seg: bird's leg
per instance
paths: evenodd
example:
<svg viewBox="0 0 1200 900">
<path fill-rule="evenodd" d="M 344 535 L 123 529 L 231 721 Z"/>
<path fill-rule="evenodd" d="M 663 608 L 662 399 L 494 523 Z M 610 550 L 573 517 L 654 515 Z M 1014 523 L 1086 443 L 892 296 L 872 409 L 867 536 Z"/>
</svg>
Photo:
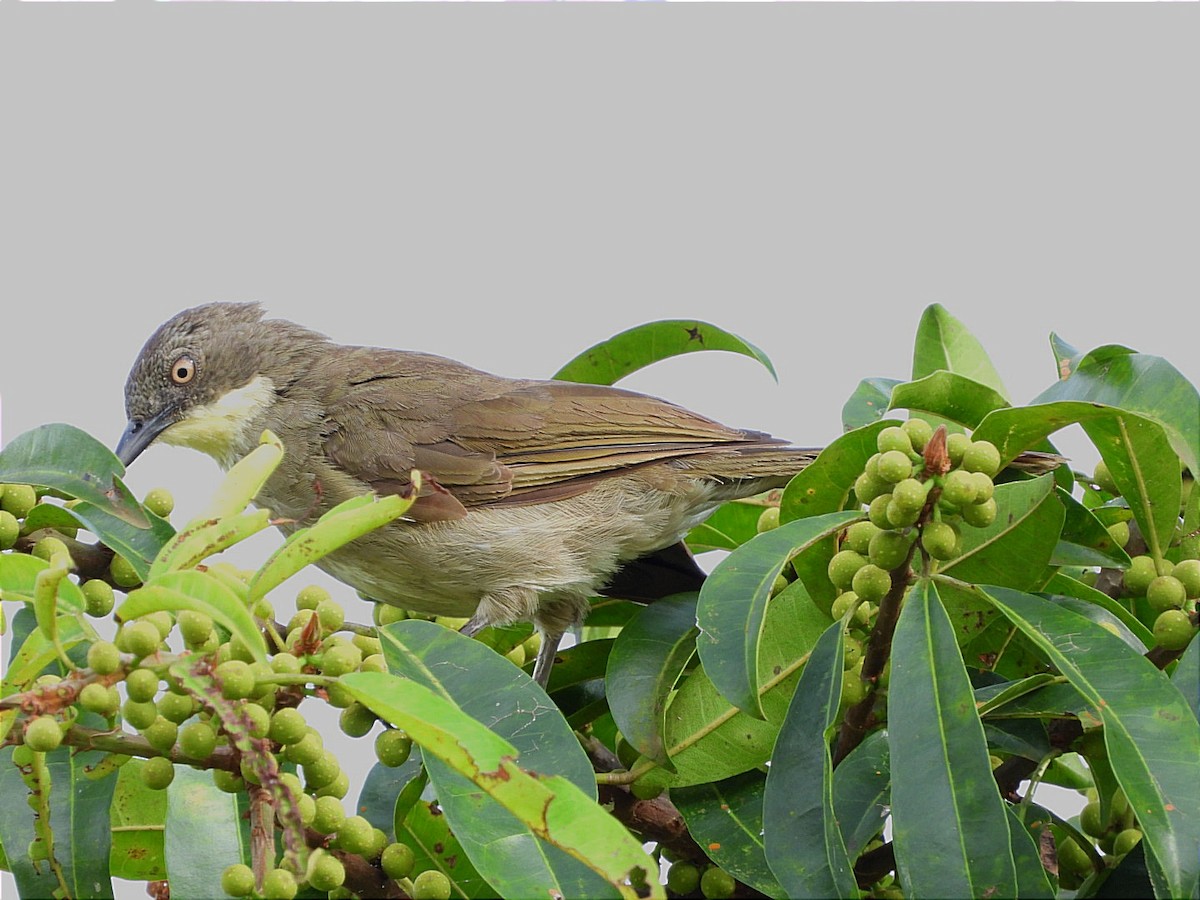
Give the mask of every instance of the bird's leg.
<svg viewBox="0 0 1200 900">
<path fill-rule="evenodd" d="M 487 627 L 487 623 L 482 620 L 480 616 L 476 615 L 469 619 L 458 631 L 466 637 L 473 637 L 485 627 Z"/>
<path fill-rule="evenodd" d="M 547 688 L 549 677 L 559 645 L 563 636 L 562 632 L 555 633 L 543 632 L 541 644 L 537 655 L 533 673 L 533 678 L 543 689 Z"/>
</svg>

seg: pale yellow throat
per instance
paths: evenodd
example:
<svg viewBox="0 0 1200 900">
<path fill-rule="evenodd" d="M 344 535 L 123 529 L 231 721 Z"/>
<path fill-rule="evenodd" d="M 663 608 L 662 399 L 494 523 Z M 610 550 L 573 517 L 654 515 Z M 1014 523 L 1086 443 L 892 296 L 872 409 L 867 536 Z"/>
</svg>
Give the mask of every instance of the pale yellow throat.
<svg viewBox="0 0 1200 900">
<path fill-rule="evenodd" d="M 195 407 L 184 418 L 165 429 L 157 438 L 167 444 L 186 447 L 209 454 L 225 469 L 230 468 L 238 459 L 255 446 L 263 428 L 254 424 L 274 399 L 274 385 L 270 379 L 260 375 L 244 386 L 228 392 L 211 403 Z"/>
</svg>

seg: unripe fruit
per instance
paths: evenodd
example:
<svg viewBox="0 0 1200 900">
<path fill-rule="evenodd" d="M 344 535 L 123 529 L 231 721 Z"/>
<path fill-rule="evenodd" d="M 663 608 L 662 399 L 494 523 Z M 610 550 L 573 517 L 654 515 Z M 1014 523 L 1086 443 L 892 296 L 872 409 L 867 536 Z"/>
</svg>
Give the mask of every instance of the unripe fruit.
<svg viewBox="0 0 1200 900">
<path fill-rule="evenodd" d="M 922 545 L 931 558 L 939 560 L 948 560 L 954 558 L 958 551 L 959 543 L 959 535 L 953 526 L 948 523 L 940 521 L 931 521 L 924 526 L 922 534 Z"/>
<path fill-rule="evenodd" d="M 119 707 L 119 697 L 113 689 L 94 681 L 84 686 L 80 693 L 79 698 L 80 705 L 86 710 L 106 717 L 112 714 Z"/>
<path fill-rule="evenodd" d="M 910 439 L 911 445 L 915 451 L 922 451 L 934 432 L 931 424 L 925 420 L 917 418 L 913 418 L 904 422 L 901 426 Z"/>
<path fill-rule="evenodd" d="M 862 600 L 871 603 L 878 603 L 887 593 L 891 586 L 891 577 L 887 571 L 872 564 L 867 564 L 856 571 L 852 579 L 852 588 Z"/>
<path fill-rule="evenodd" d="M 848 549 L 863 555 L 868 553 L 870 542 L 873 537 L 882 530 L 868 521 L 854 523 L 848 528 L 841 545 L 841 549 Z"/>
<path fill-rule="evenodd" d="M 126 690 L 130 699 L 141 702 L 152 700 L 158 692 L 159 680 L 157 673 L 147 668 L 137 668 L 130 672 L 126 679 Z"/>
<path fill-rule="evenodd" d="M 997 516 L 998 509 L 995 499 L 989 499 L 985 502 L 968 506 L 961 508 L 961 514 L 964 522 L 974 527 L 986 527 L 992 524 Z"/>
<path fill-rule="evenodd" d="M 843 707 L 850 707 L 860 702 L 866 697 L 866 686 L 861 677 L 861 659 L 854 667 L 845 671 L 843 675 L 842 689 L 840 701 Z"/>
<path fill-rule="evenodd" d="M 1162 612 L 1169 609 L 1176 609 L 1181 608 L 1186 597 L 1186 591 L 1183 584 L 1173 575 L 1161 575 L 1152 580 L 1146 591 L 1146 598 L 1151 608 L 1156 612 Z"/>
<path fill-rule="evenodd" d="M 325 853 L 314 864 L 309 875 L 309 886 L 317 890 L 329 891 L 341 886 L 345 880 L 346 874 L 344 866 L 341 861 L 334 856 Z"/>
<path fill-rule="evenodd" d="M 245 783 L 240 774 L 235 773 L 222 769 L 215 769 L 211 771 L 214 784 L 220 791 L 228 793 L 236 793 L 244 789 Z"/>
<path fill-rule="evenodd" d="M 160 715 L 169 721 L 179 725 L 186 721 L 194 713 L 194 705 L 191 696 L 172 693 L 168 691 L 157 698 L 156 705 Z"/>
<path fill-rule="evenodd" d="M 449 878 L 441 871 L 434 869 L 429 869 L 414 877 L 412 894 L 413 900 L 449 900 L 451 893 L 451 884 Z"/>
<path fill-rule="evenodd" d="M 1117 522 L 1108 526 L 1107 530 L 1111 539 L 1117 547 L 1124 548 L 1128 542 L 1130 537 L 1130 530 L 1127 522 Z"/>
<path fill-rule="evenodd" d="M 880 495 L 871 500 L 868 509 L 868 517 L 870 522 L 880 529 L 889 529 L 895 527 L 888 516 L 888 510 L 891 504 L 892 496 L 890 492 Z"/>
<path fill-rule="evenodd" d="M 298 592 L 295 603 L 297 609 L 309 609 L 316 610 L 320 603 L 330 600 L 330 594 L 325 588 L 318 585 L 307 585 Z"/>
<path fill-rule="evenodd" d="M 987 441 L 972 441 L 964 451 L 961 464 L 962 468 L 970 472 L 978 472 L 992 478 L 999 472 L 1001 459 L 998 449 L 991 443 Z"/>
<path fill-rule="evenodd" d="M 865 472 L 857 477 L 854 484 L 855 495 L 860 503 L 868 503 L 879 495 L 888 491 L 889 487 L 888 483 L 879 478 L 877 474 L 873 475 Z"/>
<path fill-rule="evenodd" d="M 343 768 L 331 782 L 323 786 L 314 793 L 316 797 L 330 796 L 340 800 L 345 798 L 349 790 L 350 784 L 348 775 Z"/>
<path fill-rule="evenodd" d="M 1118 833 L 1114 840 L 1113 853 L 1118 856 L 1122 856 L 1126 854 L 1142 840 L 1142 831 L 1136 828 L 1129 828 Z"/>
<path fill-rule="evenodd" d="M 972 481 L 976 488 L 975 504 L 983 503 L 990 499 L 994 496 L 995 484 L 991 477 L 981 472 L 971 473 Z"/>
<path fill-rule="evenodd" d="M 87 666 L 99 675 L 106 675 L 115 673 L 121 667 L 121 659 L 120 652 L 114 644 L 106 641 L 96 641 L 88 648 L 87 657 Z"/>
<path fill-rule="evenodd" d="M 1093 477 L 1093 482 L 1102 490 L 1117 496 L 1120 492 L 1116 485 L 1106 464 L 1101 460 L 1096 465 Z"/>
<path fill-rule="evenodd" d="M 851 622 L 865 625 L 869 620 L 869 605 L 865 603 L 859 603 L 858 595 L 852 591 L 847 591 L 840 594 L 833 602 L 831 609 L 831 615 L 833 619 L 840 620 L 852 606 L 858 606 Z"/>
<path fill-rule="evenodd" d="M 293 744 L 303 739 L 306 733 L 307 723 L 303 714 L 297 709 L 290 707 L 286 707 L 278 710 L 271 716 L 269 730 L 270 739 L 282 744 Z"/>
<path fill-rule="evenodd" d="M 0 510 L 0 550 L 6 550 L 14 546 L 20 534 L 20 524 L 18 520 L 12 513 L 7 510 Z"/>
<path fill-rule="evenodd" d="M 1153 559 L 1147 555 L 1140 555 L 1132 558 L 1130 568 L 1124 572 L 1123 581 L 1126 591 L 1132 596 L 1144 596 L 1151 582 L 1158 576 Z"/>
<path fill-rule="evenodd" d="M 847 550 L 842 550 L 835 554 L 828 565 L 827 573 L 834 586 L 842 590 L 849 589 L 856 572 L 867 564 L 867 560 L 860 554 Z"/>
<path fill-rule="evenodd" d="M 48 535 L 39 539 L 34 545 L 32 549 L 32 555 L 49 563 L 55 555 L 62 554 L 70 555 L 66 545 L 60 538 Z"/>
<path fill-rule="evenodd" d="M 321 756 L 324 751 L 322 739 L 315 731 L 309 729 L 301 740 L 288 746 L 285 752 L 286 758 L 300 765 L 308 765 L 316 762 Z"/>
<path fill-rule="evenodd" d="M 128 650 L 135 658 L 142 658 L 154 654 L 158 649 L 161 643 L 161 636 L 157 627 L 151 622 L 140 620 L 122 626 L 121 631 L 123 632 L 125 645 Z"/>
<path fill-rule="evenodd" d="M 60 746 L 62 738 L 62 732 L 58 722 L 53 716 L 43 715 L 30 720 L 25 728 L 24 737 L 24 743 L 31 750 L 35 752 L 51 752 Z"/>
<path fill-rule="evenodd" d="M 504 654 L 507 659 L 519 668 L 524 666 L 526 659 L 525 649 L 523 644 L 517 644 Z M 365 659 L 359 670 L 368 671 L 367 662 L 377 658 L 373 656 Z M 380 671 L 386 671 L 386 665 Z M 772 592 L 772 597 L 775 591 L 773 585 Z M 377 657 L 382 661 L 382 656 Z"/>
<path fill-rule="evenodd" d="M 328 834 L 339 831 L 346 819 L 344 807 L 340 799 L 332 796 L 316 797 L 316 809 L 312 824 L 314 829 L 324 834 Z"/>
<path fill-rule="evenodd" d="M 0 495 L 0 507 L 18 519 L 24 519 L 37 503 L 37 494 L 33 486 L 24 484 L 5 484 Z"/>
<path fill-rule="evenodd" d="M 907 557 L 911 543 L 911 539 L 900 532 L 880 530 L 870 541 L 869 550 L 870 563 L 884 570 L 891 570 L 901 565 Z"/>
<path fill-rule="evenodd" d="M 170 760 L 164 757 L 152 757 L 144 761 L 141 771 L 143 781 L 150 790 L 165 790 L 172 782 L 175 774 L 173 765 Z"/>
<path fill-rule="evenodd" d="M 156 705 L 150 701 L 143 702 L 128 700 L 122 706 L 122 715 L 125 721 L 134 728 L 141 730 L 150 727 L 158 718 L 158 711 Z"/>
<path fill-rule="evenodd" d="M 912 463 L 907 453 L 897 450 L 891 450 L 882 454 L 877 466 L 880 479 L 890 484 L 894 484 L 911 477 L 913 468 Z"/>
<path fill-rule="evenodd" d="M 216 735 L 213 729 L 209 724 L 197 721 L 187 724 L 179 731 L 178 740 L 181 752 L 190 758 L 201 759 L 208 757 L 215 749 L 217 741 Z"/>
<path fill-rule="evenodd" d="M 921 507 L 909 507 L 897 502 L 893 493 L 892 498 L 887 507 L 886 514 L 887 519 L 892 522 L 894 527 L 907 527 L 915 524 L 920 517 Z"/>
<path fill-rule="evenodd" d="M 1153 632 L 1157 645 L 1168 650 L 1180 650 L 1186 647 L 1196 632 L 1187 614 L 1181 610 L 1170 609 L 1161 613 L 1156 619 L 1153 626 Z"/>
<path fill-rule="evenodd" d="M 113 557 L 109 567 L 109 571 L 113 581 L 122 588 L 130 588 L 140 584 L 140 577 L 126 558 L 118 554 Z"/>
<path fill-rule="evenodd" d="M 178 615 L 177 623 L 181 635 L 188 646 L 196 646 L 204 643 L 214 631 L 214 621 L 206 614 L 192 610 L 183 610 Z"/>
<path fill-rule="evenodd" d="M 370 731 L 376 722 L 376 717 L 368 708 L 357 702 L 343 709 L 339 717 L 339 724 L 342 731 L 350 737 L 362 737 Z"/>
<path fill-rule="evenodd" d="M 876 439 L 876 446 L 881 455 L 894 451 L 903 453 L 906 457 L 913 452 L 914 448 L 911 438 L 907 430 L 902 426 L 889 426 L 880 431 Z"/>
<path fill-rule="evenodd" d="M 389 879 L 398 879 L 408 877 L 412 871 L 415 861 L 413 850 L 407 844 L 399 843 L 391 843 L 384 850 L 381 856 L 380 862 L 384 872 Z"/>
<path fill-rule="evenodd" d="M 337 842 L 340 847 L 348 852 L 363 855 L 369 854 L 374 842 L 373 827 L 368 820 L 360 815 L 346 817 L 337 831 Z"/>
<path fill-rule="evenodd" d="M 341 629 L 345 622 L 345 612 L 341 605 L 330 599 L 320 601 L 315 610 L 316 614 L 324 633 L 331 633 Z"/>
<path fill-rule="evenodd" d="M 1100 815 L 1100 804 L 1098 800 L 1090 801 L 1085 805 L 1080 814 L 1080 827 L 1085 833 L 1094 837 L 1099 837 L 1104 834 L 1106 827 Z"/>
<path fill-rule="evenodd" d="M 894 485 L 892 494 L 893 498 L 892 502 L 898 507 L 907 511 L 914 511 L 918 512 L 924 507 L 929 489 L 921 482 L 914 478 L 908 478 Z"/>
<path fill-rule="evenodd" d="M 143 501 L 143 506 L 153 514 L 162 518 L 167 518 L 174 509 L 174 499 L 170 491 L 165 488 L 159 487 L 153 489 L 147 493 Z"/>
<path fill-rule="evenodd" d="M 263 900 L 291 900 L 296 896 L 298 889 L 295 878 L 291 872 L 284 869 L 273 869 L 264 876 L 262 891 Z"/>
<path fill-rule="evenodd" d="M 1200 598 L 1200 559 L 1185 559 L 1177 564 L 1172 571 L 1172 576 L 1178 580 L 1184 587 L 1186 597 L 1191 599 Z"/>
<path fill-rule="evenodd" d="M 250 702 L 242 705 L 242 713 L 249 721 L 249 735 L 254 738 L 263 738 L 268 736 L 271 720 L 271 714 L 264 708 L 256 703 Z"/>
<path fill-rule="evenodd" d="M 241 660 L 229 660 L 218 665 L 214 671 L 214 675 L 221 685 L 222 696 L 226 699 L 231 700 L 242 699 L 248 697 L 253 693 L 255 685 L 254 675 L 249 665 Z"/>
<path fill-rule="evenodd" d="M 757 532 L 761 533 L 772 530 L 778 527 L 780 523 L 780 509 L 776 506 L 769 506 L 763 510 L 758 519 L 756 525 Z"/>
<path fill-rule="evenodd" d="M 299 674 L 303 667 L 303 663 L 299 657 L 287 652 L 280 652 L 271 657 L 270 666 L 273 673 L 280 674 Z"/>
<path fill-rule="evenodd" d="M 153 747 L 161 752 L 169 752 L 175 745 L 179 730 L 176 724 L 159 715 L 151 725 L 142 730 L 142 735 Z"/>
<path fill-rule="evenodd" d="M 373 608 L 373 619 L 376 625 L 382 627 L 408 618 L 408 614 L 406 610 L 393 606 L 381 603 L 376 603 Z"/>
<path fill-rule="evenodd" d="M 727 900 L 733 896 L 736 888 L 736 882 L 732 875 L 718 867 L 714 866 L 706 870 L 701 877 L 700 888 L 702 895 L 709 900 Z"/>
<path fill-rule="evenodd" d="M 249 895 L 254 889 L 254 874 L 251 868 L 244 864 L 239 863 L 228 866 L 221 875 L 221 888 L 228 895 L 234 897 L 243 897 Z"/>
<path fill-rule="evenodd" d="M 328 750 L 322 750 L 321 755 L 311 763 L 306 764 L 302 766 L 306 787 L 310 789 L 319 789 L 333 782 L 341 770 L 340 764 L 335 754 Z"/>
<path fill-rule="evenodd" d="M 863 656 L 864 649 L 862 640 L 847 633 L 843 638 L 843 655 L 844 669 L 848 670 L 853 669 L 858 665 Z"/>
<path fill-rule="evenodd" d="M 972 442 L 966 435 L 960 432 L 955 432 L 947 435 L 946 444 L 946 452 L 952 466 L 959 466 L 961 463 L 966 450 Z"/>
<path fill-rule="evenodd" d="M 672 864 L 667 874 L 667 889 L 672 893 L 678 895 L 690 895 L 698 889 L 701 878 L 701 873 L 697 866 L 689 862 L 682 861 Z"/>
<path fill-rule="evenodd" d="M 1076 875 L 1084 875 L 1091 872 L 1092 868 L 1090 857 L 1073 839 L 1068 838 L 1057 844 L 1059 866 Z"/>
<path fill-rule="evenodd" d="M 374 746 L 377 759 L 386 767 L 395 768 L 405 763 L 411 754 L 412 740 L 403 730 L 389 728 L 380 733 L 376 738 Z"/>
<path fill-rule="evenodd" d="M 336 677 L 356 670 L 361 661 L 361 652 L 351 645 L 342 644 L 334 646 L 325 651 L 321 658 L 320 665 L 323 673 L 328 676 Z"/>
<path fill-rule="evenodd" d="M 971 474 L 960 469 L 952 471 L 945 476 L 942 486 L 942 498 L 956 507 L 962 507 L 974 504 L 977 494 L 977 487 Z"/>
</svg>

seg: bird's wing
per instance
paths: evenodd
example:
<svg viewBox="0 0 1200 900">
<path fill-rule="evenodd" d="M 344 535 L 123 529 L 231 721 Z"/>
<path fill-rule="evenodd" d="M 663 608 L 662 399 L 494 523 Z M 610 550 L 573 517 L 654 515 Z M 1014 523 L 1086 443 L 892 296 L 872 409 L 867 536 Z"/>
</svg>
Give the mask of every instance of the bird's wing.
<svg viewBox="0 0 1200 900">
<path fill-rule="evenodd" d="M 435 356 L 363 349 L 350 357 L 337 391 L 326 399 L 326 452 L 332 462 L 383 494 L 406 491 L 411 468 L 421 469 L 427 484 L 412 514 L 419 519 L 459 518 L 472 505 L 543 502 L 578 494 L 599 479 L 632 466 L 729 447 L 768 446 L 784 444 L 762 433 L 734 430 L 660 399 L 609 387 L 562 382 L 501 379 Z"/>
</svg>

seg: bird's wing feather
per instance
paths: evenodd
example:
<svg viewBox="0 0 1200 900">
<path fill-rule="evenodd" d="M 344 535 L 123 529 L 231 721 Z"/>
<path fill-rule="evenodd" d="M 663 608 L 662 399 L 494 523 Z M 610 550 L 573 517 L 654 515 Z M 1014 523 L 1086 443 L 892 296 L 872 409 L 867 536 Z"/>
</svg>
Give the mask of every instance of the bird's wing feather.
<svg viewBox="0 0 1200 900">
<path fill-rule="evenodd" d="M 501 379 L 435 356 L 363 348 L 344 361 L 346 376 L 325 403 L 328 414 L 326 453 L 335 464 L 379 491 L 393 492 L 407 488 L 409 469 L 420 468 L 429 484 L 414 508 L 417 518 L 452 518 L 465 514 L 467 508 L 481 504 L 542 502 L 578 494 L 602 477 L 641 464 L 720 449 L 783 444 L 762 433 L 735 430 L 657 398 L 613 388 L 564 382 Z"/>
</svg>

